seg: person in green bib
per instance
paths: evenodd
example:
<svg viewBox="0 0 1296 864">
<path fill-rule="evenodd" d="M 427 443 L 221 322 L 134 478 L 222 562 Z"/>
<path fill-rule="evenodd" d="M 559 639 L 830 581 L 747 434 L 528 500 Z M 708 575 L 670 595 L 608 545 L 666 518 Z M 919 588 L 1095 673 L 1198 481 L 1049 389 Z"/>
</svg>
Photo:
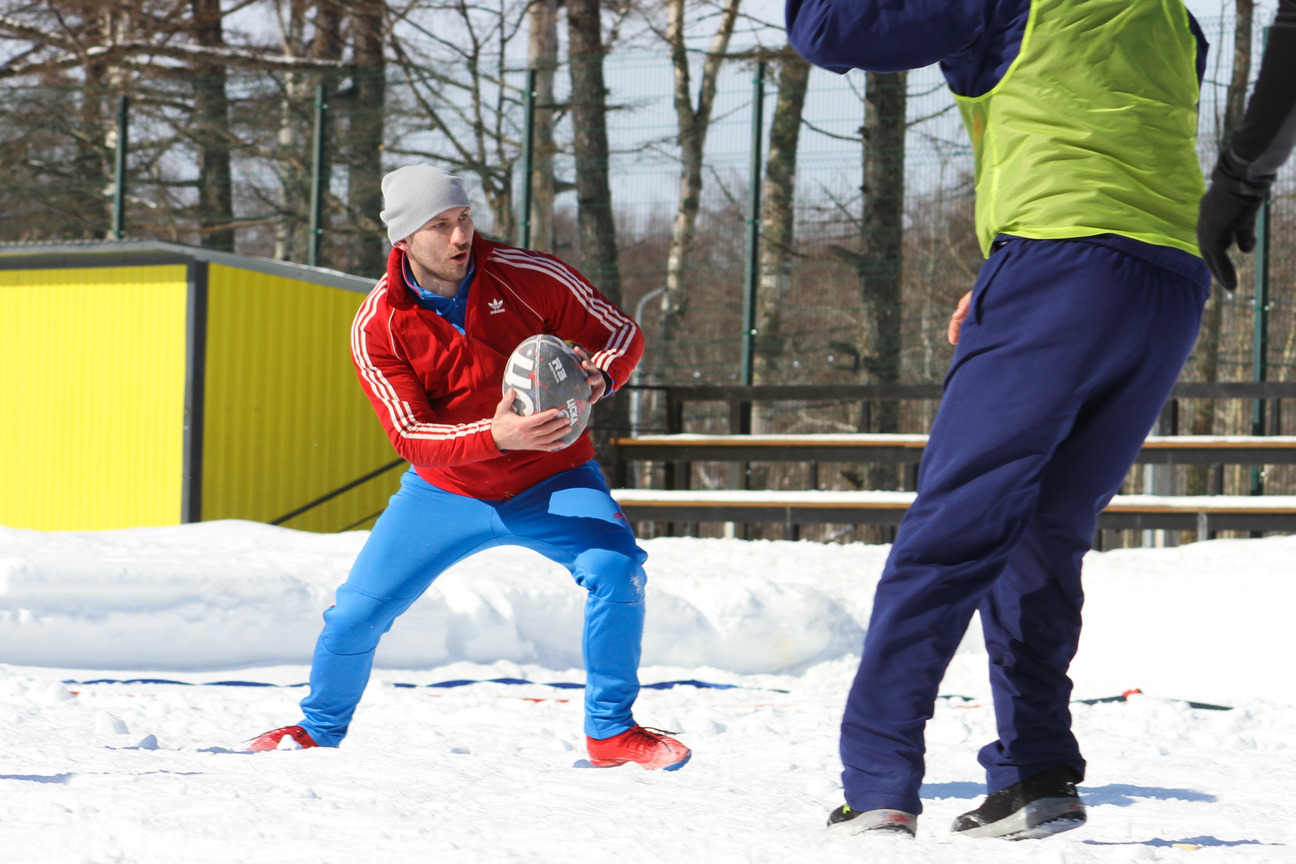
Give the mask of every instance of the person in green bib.
<svg viewBox="0 0 1296 864">
<path fill-rule="evenodd" d="M 1198 95 L 1207 47 L 1199 27 L 1178 0 L 786 0 L 789 41 L 806 59 L 829 70 L 890 72 L 940 63 L 969 133 L 975 157 L 976 231 L 987 261 L 950 319 L 949 337 L 956 347 L 918 478 L 917 498 L 899 528 L 878 587 L 859 665 L 844 711 L 840 740 L 844 802 L 827 820 L 833 833 L 913 836 L 921 809 L 925 723 L 933 714 L 939 683 L 975 612 L 979 614 L 989 659 L 997 738 L 978 751 L 988 793 L 981 805 L 954 820 L 953 832 L 969 837 L 1041 838 L 1085 824 L 1086 811 L 1078 789 L 1087 766 L 1071 728 L 1069 669 L 1081 632 L 1081 560 L 1091 545 L 1100 512 L 1119 489 L 1194 344 L 1211 281 L 1197 247 L 1196 220 L 1204 183 L 1195 148 Z"/>
</svg>

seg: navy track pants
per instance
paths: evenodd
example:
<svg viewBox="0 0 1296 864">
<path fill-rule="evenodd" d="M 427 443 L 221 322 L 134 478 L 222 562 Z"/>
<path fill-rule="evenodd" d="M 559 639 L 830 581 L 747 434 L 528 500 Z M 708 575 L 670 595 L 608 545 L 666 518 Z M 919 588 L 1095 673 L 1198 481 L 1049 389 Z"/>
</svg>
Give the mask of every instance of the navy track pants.
<svg viewBox="0 0 1296 864">
<path fill-rule="evenodd" d="M 300 703 L 305 717 L 299 723 L 320 746 L 337 746 L 345 735 L 369 679 L 377 644 L 400 614 L 419 598 L 441 572 L 472 554 L 503 544 L 527 547 L 566 567 L 587 593 L 582 650 L 586 666 L 585 731 L 591 738 L 608 738 L 635 726 L 631 709 L 639 691 L 638 673 L 645 608 L 645 553 L 637 545 L 632 530 L 612 498 L 595 462 L 559 473 L 507 501 L 473 499 L 436 488 L 410 470 L 375 525 L 343 585 L 336 592 L 336 603 L 324 613 L 325 624 L 314 651 L 309 695 Z"/>
<path fill-rule="evenodd" d="M 988 258 L 978 278 L 920 470 L 917 498 L 901 524 L 878 587 L 860 662 L 843 717 L 840 745 L 846 802 L 855 810 L 891 808 L 919 814 L 924 761 L 923 729 L 932 715 L 941 679 L 976 610 L 981 611 L 999 738 L 979 751 L 990 793 L 1060 764 L 1086 767 L 1070 725 L 1068 668 L 1079 643 L 1082 604 L 1081 559 L 1091 546 L 1098 514 L 1119 489 L 1194 344 L 1210 282 L 1201 261 L 1183 253 L 1117 238 L 1061 241 L 1007 240 Z"/>
</svg>

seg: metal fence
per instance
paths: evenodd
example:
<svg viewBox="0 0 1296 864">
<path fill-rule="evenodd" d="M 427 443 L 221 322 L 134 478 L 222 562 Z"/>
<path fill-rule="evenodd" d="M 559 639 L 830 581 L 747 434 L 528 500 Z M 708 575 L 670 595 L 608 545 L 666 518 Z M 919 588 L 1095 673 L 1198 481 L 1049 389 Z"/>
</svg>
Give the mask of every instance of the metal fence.
<svg viewBox="0 0 1296 864">
<path fill-rule="evenodd" d="M 0 113 L 0 241 L 71 240 L 121 235 L 210 244 L 216 236 L 231 237 L 235 250 L 369 275 L 382 228 L 367 206 L 378 178 L 364 174 L 357 152 L 380 144 L 384 170 L 415 160 L 441 158 L 462 163 L 477 200 L 480 228 L 500 234 L 499 213 L 512 213 L 507 239 L 529 221 L 518 211 L 524 192 L 528 96 L 527 69 L 516 68 L 486 83 L 477 115 L 426 80 L 388 73 L 384 105 L 363 105 L 353 78 L 327 89 L 302 74 L 229 74 L 222 83 L 228 99 L 231 221 L 214 225 L 201 203 L 193 96 L 209 83 L 189 77 L 117 80 L 107 90 L 76 81 L 6 83 Z M 797 161 L 795 262 L 784 309 L 784 344 L 777 373 L 780 383 L 868 383 L 860 358 L 864 311 L 859 270 L 850 257 L 861 241 L 864 75 L 812 72 Z M 707 147 L 702 207 L 687 273 L 688 312 L 670 346 L 649 343 L 649 352 L 669 352 L 671 360 L 649 384 L 738 384 L 744 348 L 744 307 L 750 291 L 750 204 L 779 82 L 772 74 L 755 87 L 756 59 L 728 60 L 720 77 Z M 980 259 L 972 233 L 971 152 L 938 69 L 911 72 L 907 82 L 908 128 L 902 164 L 905 181 L 903 290 L 898 380 L 911 383 L 938 382 L 949 359 L 944 326 L 953 301 L 970 286 Z M 604 60 L 610 98 L 611 165 L 624 308 L 637 313 L 651 339 L 679 186 L 672 71 L 666 51 L 622 51 Z M 1212 299 L 1211 325 L 1184 373 L 1184 380 L 1289 380 L 1296 365 L 1296 187 L 1289 165 L 1274 189 L 1267 255 L 1244 258 L 1240 291 Z M 558 180 L 552 239 L 530 238 L 580 266 L 566 68 L 556 75 L 554 172 Z M 1201 159 L 1207 167 L 1214 160 L 1232 43 L 1231 20 L 1202 21 L 1213 46 L 1201 103 Z M 1294 431 L 1292 418 L 1255 415 L 1243 405 L 1201 407 L 1213 432 Z M 770 428 L 803 431 L 857 429 L 862 419 L 846 409 L 796 410 L 760 421 Z M 930 415 L 917 406 L 904 415 L 902 431 L 924 431 Z M 465 156 L 468 137 L 485 134 L 488 145 Z M 381 142 L 357 137 L 381 119 Z"/>
</svg>

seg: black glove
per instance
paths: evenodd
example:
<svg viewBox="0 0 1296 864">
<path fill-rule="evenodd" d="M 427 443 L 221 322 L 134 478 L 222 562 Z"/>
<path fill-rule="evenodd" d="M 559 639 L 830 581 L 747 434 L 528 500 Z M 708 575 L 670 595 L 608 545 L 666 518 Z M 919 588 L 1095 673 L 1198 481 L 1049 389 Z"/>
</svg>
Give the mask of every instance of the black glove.
<svg viewBox="0 0 1296 864">
<path fill-rule="evenodd" d="M 1274 176 L 1248 177 L 1250 164 L 1240 159 L 1229 150 L 1221 154 L 1211 175 L 1211 186 L 1201 201 L 1197 231 L 1199 246 L 1204 260 L 1217 282 L 1231 292 L 1237 288 L 1236 271 L 1228 255 L 1229 248 L 1235 244 L 1241 253 L 1250 253 L 1256 246 L 1255 223 L 1258 211 L 1266 197 Z"/>
</svg>

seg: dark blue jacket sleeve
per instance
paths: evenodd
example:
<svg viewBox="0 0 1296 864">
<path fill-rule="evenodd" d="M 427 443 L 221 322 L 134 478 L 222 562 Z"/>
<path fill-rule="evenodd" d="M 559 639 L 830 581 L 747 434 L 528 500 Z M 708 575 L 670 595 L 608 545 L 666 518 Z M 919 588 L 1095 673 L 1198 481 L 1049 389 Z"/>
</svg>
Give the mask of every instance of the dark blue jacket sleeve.
<svg viewBox="0 0 1296 864">
<path fill-rule="evenodd" d="M 821 67 L 840 73 L 856 68 L 872 72 L 890 72 L 919 68 L 939 62 L 952 89 L 960 95 L 979 96 L 995 86 L 1017 55 L 1030 9 L 1030 0 L 787 0 L 785 10 L 786 24 L 790 43 L 804 58 Z"/>
<path fill-rule="evenodd" d="M 890 72 L 923 67 L 942 60 L 964 49 L 978 39 L 983 30 L 986 17 L 986 0 L 786 0 L 785 15 L 789 41 L 804 58 L 817 65 L 840 73 L 852 68 L 878 72 Z"/>
</svg>

